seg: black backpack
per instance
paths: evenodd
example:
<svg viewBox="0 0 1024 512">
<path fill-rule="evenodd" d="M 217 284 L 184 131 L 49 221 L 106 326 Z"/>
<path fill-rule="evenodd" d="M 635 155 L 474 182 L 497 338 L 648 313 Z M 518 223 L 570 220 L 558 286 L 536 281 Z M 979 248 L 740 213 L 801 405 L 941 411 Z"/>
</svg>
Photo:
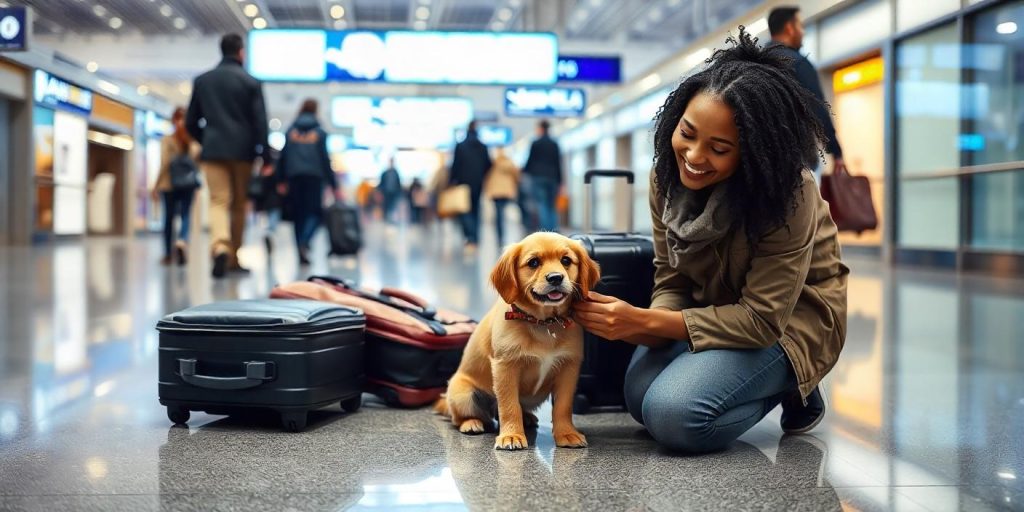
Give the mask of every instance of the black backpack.
<svg viewBox="0 0 1024 512">
<path fill-rule="evenodd" d="M 200 187 L 199 174 L 198 168 L 194 160 L 185 152 L 175 157 L 169 164 L 169 170 L 171 187 L 173 191 L 190 191 Z"/>
</svg>

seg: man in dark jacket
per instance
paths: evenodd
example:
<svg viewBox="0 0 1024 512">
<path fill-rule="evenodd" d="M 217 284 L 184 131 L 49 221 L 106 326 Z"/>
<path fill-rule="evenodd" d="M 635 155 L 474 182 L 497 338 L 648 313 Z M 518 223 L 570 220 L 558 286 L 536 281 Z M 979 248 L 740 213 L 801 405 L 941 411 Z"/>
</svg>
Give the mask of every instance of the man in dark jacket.
<svg viewBox="0 0 1024 512">
<path fill-rule="evenodd" d="M 392 158 L 387 169 L 381 174 L 378 189 L 381 195 L 383 202 L 383 214 L 385 222 L 392 224 L 397 224 L 396 213 L 402 197 L 403 191 L 400 175 L 395 166 L 394 158 Z"/>
<path fill-rule="evenodd" d="M 532 143 L 527 161 L 522 172 L 529 178 L 532 200 L 537 206 L 539 212 L 540 228 L 545 231 L 556 231 L 558 227 L 558 218 L 556 209 L 557 196 L 563 183 L 562 166 L 562 160 L 559 145 L 549 135 L 550 124 L 546 119 L 537 124 L 538 138 Z"/>
<path fill-rule="evenodd" d="M 773 42 L 780 44 L 785 47 L 793 60 L 794 72 L 798 81 L 822 102 L 822 106 L 816 110 L 818 119 L 825 133 L 827 140 L 825 151 L 833 156 L 834 162 L 833 172 L 846 170 L 842 154 L 842 150 L 836 136 L 834 125 L 829 111 L 824 102 L 824 95 L 816 69 L 805 56 L 799 53 L 804 38 L 804 27 L 797 7 L 778 7 L 771 11 L 768 18 L 769 29 Z"/>
<path fill-rule="evenodd" d="M 296 119 L 287 134 L 287 138 L 276 167 L 276 182 L 284 185 L 285 199 L 292 217 L 300 264 L 309 265 L 310 243 L 318 228 L 324 215 L 322 207 L 325 185 L 331 188 L 337 200 L 342 200 L 336 176 L 333 171 L 327 146 L 327 135 L 317 119 L 318 101 L 307 98 L 303 103 Z"/>
<path fill-rule="evenodd" d="M 262 157 L 265 166 L 270 164 L 269 147 L 267 143 L 268 125 L 261 83 L 246 72 L 242 65 L 244 58 L 244 44 L 241 35 L 227 34 L 221 40 L 220 45 L 223 58 L 218 66 L 196 78 L 186 118 L 186 127 L 192 137 L 202 145 L 201 166 L 210 192 L 210 214 L 211 252 L 214 260 L 213 275 L 218 278 L 223 277 L 228 270 L 247 271 L 238 264 L 237 252 L 243 240 L 247 191 L 255 157 Z"/>
<path fill-rule="evenodd" d="M 479 242 L 480 212 L 480 200 L 486 175 L 492 166 L 492 161 L 485 145 L 479 140 L 476 129 L 476 121 L 472 121 L 468 127 L 465 139 L 457 144 L 454 151 L 449 179 L 449 184 L 453 186 L 464 184 L 470 187 L 471 210 L 462 216 L 462 226 L 468 249 L 475 249 Z"/>
</svg>

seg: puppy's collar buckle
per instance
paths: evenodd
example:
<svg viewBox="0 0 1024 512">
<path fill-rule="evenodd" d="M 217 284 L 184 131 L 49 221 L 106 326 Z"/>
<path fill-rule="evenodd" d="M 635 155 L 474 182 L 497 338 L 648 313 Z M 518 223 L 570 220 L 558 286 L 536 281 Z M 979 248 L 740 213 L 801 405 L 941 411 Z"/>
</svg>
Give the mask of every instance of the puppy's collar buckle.
<svg viewBox="0 0 1024 512">
<path fill-rule="evenodd" d="M 571 327 L 573 323 L 571 316 L 565 317 L 555 316 L 544 319 L 540 319 L 528 313 L 514 304 L 511 304 L 511 309 L 505 313 L 505 320 L 524 321 L 533 324 L 545 326 L 550 331 L 551 326 L 556 325 L 564 329 Z"/>
</svg>

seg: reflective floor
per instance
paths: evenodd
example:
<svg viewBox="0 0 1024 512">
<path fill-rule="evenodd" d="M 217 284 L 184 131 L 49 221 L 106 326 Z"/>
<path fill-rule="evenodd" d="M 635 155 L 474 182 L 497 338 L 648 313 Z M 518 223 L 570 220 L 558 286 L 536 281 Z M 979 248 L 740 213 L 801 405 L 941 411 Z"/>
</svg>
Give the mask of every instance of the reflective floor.
<svg viewBox="0 0 1024 512">
<path fill-rule="evenodd" d="M 296 257 L 286 246 L 290 233 L 282 228 L 271 260 L 255 236 L 241 256 L 254 274 L 212 283 L 203 247 L 192 246 L 193 264 L 186 268 L 159 267 L 160 243 L 156 237 L 131 240 L 100 238 L 27 248 L 0 248 L 0 509 L 5 510 L 547 510 L 1001 510 L 1024 509 L 1024 306 L 1024 282 L 957 276 L 941 272 L 884 268 L 874 262 L 851 260 L 849 339 L 829 384 L 830 414 L 812 436 L 782 438 L 776 410 L 726 452 L 695 458 L 664 453 L 625 413 L 605 413 L 576 417 L 592 446 L 583 450 L 554 449 L 549 414 L 544 414 L 529 451 L 508 453 L 492 450 L 493 435 L 466 437 L 426 410 L 391 410 L 367 397 L 364 409 L 348 415 L 336 407 L 311 415 L 311 427 L 299 435 L 281 432 L 277 417 L 231 418 L 193 414 L 189 428 L 172 428 L 157 400 L 155 322 L 165 313 L 209 300 L 266 296 L 272 284 L 297 278 Z M 391 285 L 412 289 L 444 305 L 480 316 L 495 299 L 485 280 L 497 251 L 487 236 L 479 254 L 464 257 L 453 230 L 368 227 L 366 251 L 358 258 L 316 259 L 312 271 L 359 278 L 369 286 Z"/>
</svg>

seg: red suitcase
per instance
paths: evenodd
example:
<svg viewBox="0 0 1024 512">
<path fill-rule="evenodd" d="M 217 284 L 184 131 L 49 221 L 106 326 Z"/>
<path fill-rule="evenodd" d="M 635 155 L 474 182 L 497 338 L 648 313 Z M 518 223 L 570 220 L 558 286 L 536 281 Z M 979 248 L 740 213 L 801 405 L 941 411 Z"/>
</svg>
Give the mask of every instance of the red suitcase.
<svg viewBox="0 0 1024 512">
<path fill-rule="evenodd" d="M 404 291 L 386 288 L 376 292 L 358 288 L 348 281 L 326 276 L 314 276 L 305 281 L 276 286 L 271 293 L 271 298 L 311 299 L 358 308 L 364 312 L 367 320 L 365 353 L 366 391 L 380 397 L 391 406 L 416 407 L 432 403 L 445 391 L 448 380 L 458 368 L 464 348 L 477 323 L 465 315 L 432 307 L 422 298 Z"/>
</svg>

